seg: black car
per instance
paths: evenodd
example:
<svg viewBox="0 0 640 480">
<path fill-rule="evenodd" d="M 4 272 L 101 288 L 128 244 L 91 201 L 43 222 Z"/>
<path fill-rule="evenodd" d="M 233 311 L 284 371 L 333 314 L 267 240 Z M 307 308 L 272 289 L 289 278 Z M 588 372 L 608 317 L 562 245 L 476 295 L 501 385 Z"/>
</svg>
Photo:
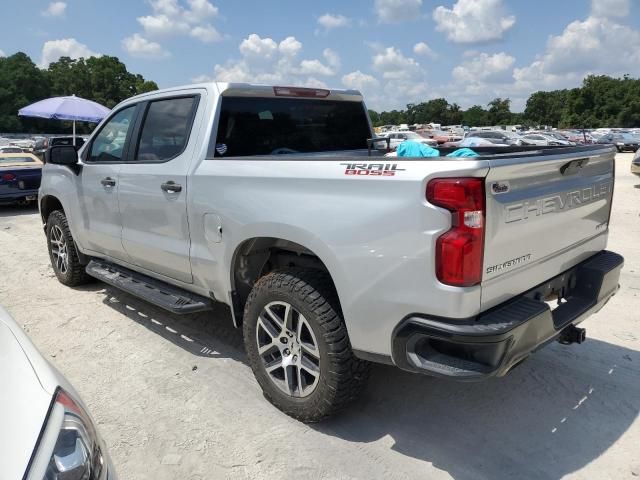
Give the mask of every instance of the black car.
<svg viewBox="0 0 640 480">
<path fill-rule="evenodd" d="M 597 140 L 598 144 L 614 144 L 619 152 L 623 152 L 627 151 L 636 152 L 640 147 L 640 138 L 636 137 L 627 133 L 611 133 L 603 136 Z"/>
<path fill-rule="evenodd" d="M 33 152 L 41 161 L 45 162 L 45 153 L 48 148 L 55 145 L 64 145 L 66 146 L 73 145 L 73 137 L 69 136 L 61 136 L 59 137 L 54 137 L 40 138 L 36 141 Z M 82 137 L 76 136 L 75 141 L 75 145 L 78 150 L 85 142 Z"/>
</svg>

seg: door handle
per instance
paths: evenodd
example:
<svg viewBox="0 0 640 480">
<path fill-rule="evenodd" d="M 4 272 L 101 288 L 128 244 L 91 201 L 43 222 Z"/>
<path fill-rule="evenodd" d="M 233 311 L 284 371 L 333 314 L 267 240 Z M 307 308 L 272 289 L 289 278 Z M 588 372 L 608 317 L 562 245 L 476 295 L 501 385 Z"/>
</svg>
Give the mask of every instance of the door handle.
<svg viewBox="0 0 640 480">
<path fill-rule="evenodd" d="M 161 185 L 161 189 L 166 192 L 169 193 L 178 193 L 182 191 L 182 186 L 178 184 L 173 181 L 168 181 L 162 184 Z"/>
<path fill-rule="evenodd" d="M 116 185 L 116 181 L 112 178 L 111 177 L 107 177 L 103 179 L 99 182 L 105 187 L 113 187 Z"/>
</svg>

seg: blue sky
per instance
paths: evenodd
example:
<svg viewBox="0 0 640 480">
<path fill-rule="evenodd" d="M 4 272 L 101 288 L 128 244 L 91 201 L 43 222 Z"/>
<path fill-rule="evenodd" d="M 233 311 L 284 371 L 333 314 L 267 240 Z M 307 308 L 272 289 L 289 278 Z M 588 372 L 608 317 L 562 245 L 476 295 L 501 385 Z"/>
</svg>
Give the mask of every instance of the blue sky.
<svg viewBox="0 0 640 480">
<path fill-rule="evenodd" d="M 587 73 L 640 76 L 640 1 L 634 0 L 363 0 L 352 1 L 258 0 L 56 0 L 2 0 L 3 26 L 0 32 L 0 53 L 6 55 L 23 50 L 42 67 L 64 55 L 74 57 L 105 54 L 118 56 L 132 72 L 140 73 L 164 87 L 211 79 L 361 89 L 370 107 L 378 110 L 404 108 L 406 104 L 442 96 L 465 107 L 486 103 L 496 96 L 511 97 L 514 110 L 521 110 L 532 91 L 578 86 Z"/>
</svg>

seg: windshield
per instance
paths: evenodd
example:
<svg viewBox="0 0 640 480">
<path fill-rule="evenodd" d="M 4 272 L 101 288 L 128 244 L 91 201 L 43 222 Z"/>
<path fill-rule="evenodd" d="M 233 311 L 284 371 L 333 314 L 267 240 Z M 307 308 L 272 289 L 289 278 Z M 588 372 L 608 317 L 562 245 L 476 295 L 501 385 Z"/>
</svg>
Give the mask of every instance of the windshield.
<svg viewBox="0 0 640 480">
<path fill-rule="evenodd" d="M 366 112 L 361 102 L 288 98 L 223 97 L 216 143 L 210 147 L 209 156 L 241 156 L 320 152 L 361 149 L 367 148 L 366 140 L 372 137 Z"/>
</svg>

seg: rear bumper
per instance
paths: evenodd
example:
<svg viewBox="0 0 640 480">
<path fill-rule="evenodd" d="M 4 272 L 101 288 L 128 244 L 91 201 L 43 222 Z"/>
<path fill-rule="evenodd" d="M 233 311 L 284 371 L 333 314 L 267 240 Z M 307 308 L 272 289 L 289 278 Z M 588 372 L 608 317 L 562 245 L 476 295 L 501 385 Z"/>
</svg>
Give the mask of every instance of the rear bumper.
<svg viewBox="0 0 640 480">
<path fill-rule="evenodd" d="M 620 273 L 624 262 L 623 257 L 613 252 L 602 251 L 573 268 L 522 294 L 475 317 L 467 319 L 449 319 L 418 314 L 410 316 L 401 322 L 394 332 L 392 343 L 393 363 L 405 370 L 461 380 L 477 380 L 505 374 L 536 350 L 558 337 L 564 329 L 579 323 L 600 309 L 617 292 Z M 563 303 L 553 310 L 542 299 L 554 293 L 563 298 Z"/>
<path fill-rule="evenodd" d="M 33 197 L 34 200 L 36 200 L 38 196 L 38 189 L 22 190 L 15 189 L 8 193 L 0 193 L 0 204 L 5 203 L 10 203 L 22 200 Z"/>
</svg>

